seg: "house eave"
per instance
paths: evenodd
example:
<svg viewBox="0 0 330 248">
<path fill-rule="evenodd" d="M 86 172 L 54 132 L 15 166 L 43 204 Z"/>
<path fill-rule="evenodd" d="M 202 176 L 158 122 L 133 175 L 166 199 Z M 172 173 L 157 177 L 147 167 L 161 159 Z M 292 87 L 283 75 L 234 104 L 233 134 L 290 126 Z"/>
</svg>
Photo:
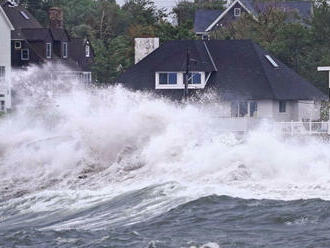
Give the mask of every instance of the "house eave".
<svg viewBox="0 0 330 248">
<path fill-rule="evenodd" d="M 239 0 L 235 0 L 225 11 L 220 14 L 218 18 L 215 18 L 217 19 L 210 24 L 212 25 L 210 25 L 206 28 L 206 32 L 208 32 L 223 18 L 232 8 L 236 3 L 239 3 L 249 14 L 253 16 L 254 19 L 256 19 L 255 15 Z"/>
<path fill-rule="evenodd" d="M 15 30 L 13 26 L 5 12 L 1 6 L 0 7 L 0 11 L 3 15 L 6 21 L 8 26 L 9 26 L 10 30 L 13 31 Z"/>
</svg>

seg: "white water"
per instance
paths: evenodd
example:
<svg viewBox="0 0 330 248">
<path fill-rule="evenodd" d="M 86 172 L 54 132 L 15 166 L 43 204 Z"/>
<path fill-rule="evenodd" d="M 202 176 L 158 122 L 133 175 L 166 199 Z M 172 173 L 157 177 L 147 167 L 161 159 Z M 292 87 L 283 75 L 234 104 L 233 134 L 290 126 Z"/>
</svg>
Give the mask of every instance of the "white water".
<svg viewBox="0 0 330 248">
<path fill-rule="evenodd" d="M 48 211 L 75 210 L 82 209 L 130 192 L 155 185 L 161 185 L 149 192 L 147 197 L 138 204 L 111 213 L 112 222 L 121 222 L 125 216 L 130 216 L 129 224 L 152 215 L 160 213 L 189 200 L 213 194 L 245 198 L 262 198 L 283 200 L 317 198 L 330 199 L 330 145 L 310 137 L 305 139 L 292 138 L 286 139 L 268 129 L 266 125 L 251 133 L 243 140 L 236 138 L 234 134 L 220 132 L 221 120 L 214 117 L 221 105 L 215 104 L 197 104 L 181 105 L 147 94 L 131 92 L 119 86 L 110 87 L 106 89 L 86 89 L 76 82 L 66 81 L 49 82 L 42 80 L 44 73 L 48 70 L 47 65 L 44 69 L 33 68 L 23 73 L 16 72 L 14 89 L 21 102 L 16 111 L 0 120 L 0 176 L 0 194 L 13 199 L 0 203 L 0 207 L 14 207 L 22 213 Z M 87 220 L 85 217 L 69 223 L 62 223 L 61 228 L 76 226 L 84 222 L 85 226 L 101 228 L 103 224 L 102 219 L 110 220 L 104 214 Z"/>
</svg>

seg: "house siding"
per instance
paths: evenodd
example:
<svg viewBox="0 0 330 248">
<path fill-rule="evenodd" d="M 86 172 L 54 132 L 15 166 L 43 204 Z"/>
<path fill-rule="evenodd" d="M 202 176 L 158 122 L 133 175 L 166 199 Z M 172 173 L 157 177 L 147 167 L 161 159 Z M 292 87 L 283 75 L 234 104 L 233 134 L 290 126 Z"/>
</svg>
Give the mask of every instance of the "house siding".
<svg viewBox="0 0 330 248">
<path fill-rule="evenodd" d="M 2 11 L 0 9 L 0 34 L 1 32 L 0 39 L 0 66 L 4 66 L 6 72 L 5 76 L 5 80 L 4 82 L 0 82 L 0 94 L 5 96 L 0 96 L 0 101 L 5 101 L 5 108 L 10 110 L 11 106 L 11 88 L 10 90 L 11 84 L 11 50 L 10 48 L 11 44 L 10 39 L 11 41 L 11 30 L 9 25 L 8 24 Z"/>
<path fill-rule="evenodd" d="M 214 31 L 222 27 L 224 27 L 228 25 L 233 23 L 233 22 L 238 20 L 242 15 L 247 14 L 249 13 L 237 2 L 224 16 L 219 22 L 217 22 L 216 26 L 215 24 L 211 31 Z M 241 10 L 241 16 L 237 16 L 234 15 L 234 9 L 236 8 L 240 8 Z"/>
</svg>

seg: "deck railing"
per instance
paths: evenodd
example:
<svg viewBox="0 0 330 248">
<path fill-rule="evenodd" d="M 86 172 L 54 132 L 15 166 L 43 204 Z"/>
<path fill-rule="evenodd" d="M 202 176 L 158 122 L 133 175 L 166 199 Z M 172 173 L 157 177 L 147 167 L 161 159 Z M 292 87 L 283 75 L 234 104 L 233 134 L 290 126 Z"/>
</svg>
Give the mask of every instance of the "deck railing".
<svg viewBox="0 0 330 248">
<path fill-rule="evenodd" d="M 293 121 L 287 122 L 282 122 L 270 121 L 266 122 L 269 127 L 275 131 L 288 135 L 315 135 L 330 134 L 330 122 L 324 121 L 317 122 L 311 121 L 299 121 L 297 122 Z M 224 131 L 241 132 L 246 132 L 254 129 L 264 122 L 260 119 L 250 118 L 227 118 L 221 117 L 220 127 L 219 128 Z"/>
<path fill-rule="evenodd" d="M 293 122 L 274 122 L 273 124 L 275 129 L 280 130 L 282 133 L 292 135 L 315 135 L 326 134 L 330 134 L 330 123 L 321 121 L 322 122 L 314 122 L 310 121 L 306 122 L 295 122 L 291 121 Z"/>
</svg>

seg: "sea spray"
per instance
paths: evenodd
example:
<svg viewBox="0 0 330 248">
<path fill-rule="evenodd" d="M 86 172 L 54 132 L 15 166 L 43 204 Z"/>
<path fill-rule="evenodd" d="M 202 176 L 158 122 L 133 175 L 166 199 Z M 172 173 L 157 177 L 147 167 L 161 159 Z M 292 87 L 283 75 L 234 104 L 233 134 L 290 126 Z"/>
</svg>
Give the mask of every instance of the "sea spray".
<svg viewBox="0 0 330 248">
<path fill-rule="evenodd" d="M 82 84 L 78 81 L 58 78 L 50 81 L 47 73 L 53 68 L 50 64 L 43 67 L 32 67 L 25 71 L 16 71 L 13 84 L 15 109 L 0 120 L 0 232 L 0 246 L 33 244 L 36 248 L 41 240 L 53 247 L 89 246 L 94 247 L 147 247 L 151 243 L 157 247 L 241 247 L 256 247 L 254 242 L 242 235 L 251 232 L 262 247 L 282 239 L 285 245 L 285 236 L 276 236 L 278 227 L 286 233 L 298 226 L 311 226 L 327 220 L 328 202 L 311 198 L 329 199 L 330 181 L 330 144 L 314 137 L 284 137 L 267 121 L 244 136 L 222 131 L 221 105 L 208 95 L 203 102 L 178 103 L 149 93 L 133 92 L 119 85 L 102 88 Z M 256 230 L 258 223 L 267 224 L 269 228 L 276 227 L 264 240 L 257 235 L 263 235 L 262 230 Z M 289 247 L 294 247 L 294 240 Z M 296 199 L 308 200 L 287 201 Z"/>
</svg>

